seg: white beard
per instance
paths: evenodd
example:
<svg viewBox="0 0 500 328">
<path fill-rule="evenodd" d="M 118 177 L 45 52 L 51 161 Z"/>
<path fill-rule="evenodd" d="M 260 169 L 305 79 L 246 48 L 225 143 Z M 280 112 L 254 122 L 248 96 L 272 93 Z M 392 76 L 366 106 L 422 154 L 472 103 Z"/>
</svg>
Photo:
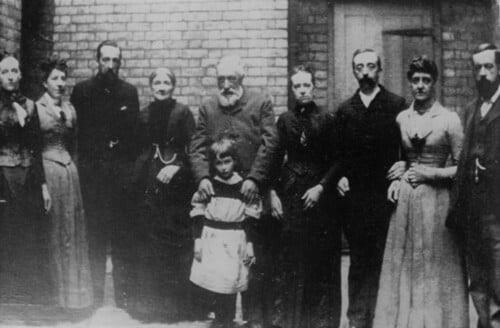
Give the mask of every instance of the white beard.
<svg viewBox="0 0 500 328">
<path fill-rule="evenodd" d="M 233 90 L 235 92 L 229 95 L 223 95 L 223 90 L 219 90 L 218 95 L 219 106 L 226 108 L 227 107 L 233 107 L 241 98 L 243 94 L 243 90 L 241 87 L 237 90 Z"/>
</svg>

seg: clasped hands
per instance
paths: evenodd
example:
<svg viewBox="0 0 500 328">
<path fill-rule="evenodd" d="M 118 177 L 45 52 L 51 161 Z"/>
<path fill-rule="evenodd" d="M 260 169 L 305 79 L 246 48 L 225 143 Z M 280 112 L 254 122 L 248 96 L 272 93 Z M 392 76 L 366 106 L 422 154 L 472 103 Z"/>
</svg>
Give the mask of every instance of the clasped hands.
<svg viewBox="0 0 500 328">
<path fill-rule="evenodd" d="M 400 183 L 400 179 L 404 179 L 406 181 L 414 188 L 424 182 L 435 179 L 435 170 L 434 168 L 417 164 L 412 164 L 409 169 L 400 176 L 396 175 L 394 179 L 389 187 L 387 194 L 388 200 L 394 203 L 398 200 L 399 196 Z M 396 164 L 402 162 L 397 162 Z"/>
<path fill-rule="evenodd" d="M 312 209 L 318 202 L 324 190 L 324 188 L 320 183 L 308 189 L 304 194 L 303 194 L 301 198 L 304 202 L 304 210 Z M 274 218 L 280 220 L 283 216 L 283 210 L 281 201 L 279 197 L 274 189 L 272 189 L 269 195 L 270 197 L 271 213 Z"/>
</svg>

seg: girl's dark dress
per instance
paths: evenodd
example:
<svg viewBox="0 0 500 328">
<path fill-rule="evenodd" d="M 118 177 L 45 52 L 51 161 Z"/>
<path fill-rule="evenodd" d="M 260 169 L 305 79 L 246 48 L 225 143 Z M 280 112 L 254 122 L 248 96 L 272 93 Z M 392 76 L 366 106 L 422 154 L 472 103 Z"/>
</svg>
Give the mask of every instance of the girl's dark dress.
<svg viewBox="0 0 500 328">
<path fill-rule="evenodd" d="M 137 221 L 138 260 L 137 265 L 137 310 L 143 314 L 153 311 L 170 320 L 181 319 L 189 310 L 189 298 L 186 292 L 189 285 L 189 274 L 192 256 L 191 222 L 189 215 L 191 197 L 194 192 L 186 153 L 195 125 L 193 117 L 188 107 L 171 99 L 162 101 L 154 100 L 142 113 L 140 135 L 142 147 L 142 152 L 136 162 L 133 179 L 138 208 Z M 156 179 L 158 172 L 167 165 L 176 165 L 181 167 L 169 184 L 163 184 Z"/>
<path fill-rule="evenodd" d="M 273 324 L 286 328 L 338 327 L 340 315 L 340 232 L 338 218 L 334 216 L 332 208 L 333 192 L 338 179 L 336 166 L 332 164 L 335 157 L 335 147 L 332 139 L 333 117 L 319 108 L 313 102 L 304 107 L 295 107 L 281 115 L 277 124 L 280 141 L 280 158 L 278 163 L 283 163 L 283 155 L 287 153 L 287 159 L 282 168 L 277 190 L 282 202 L 284 212 L 273 278 L 275 300 L 271 315 Z M 324 190 L 318 203 L 312 209 L 303 210 L 304 201 L 302 197 L 307 190 L 320 183 L 324 186 Z"/>
<path fill-rule="evenodd" d="M 2 89 L 0 93 L 0 197 L 2 201 L 0 205 L 0 301 L 6 303 L 51 303 L 54 299 L 50 295 L 49 261 L 47 249 L 47 228 L 49 223 L 47 218 L 44 214 L 41 192 L 41 186 L 45 181 L 41 155 L 41 140 L 40 125 L 34 103 L 20 94 L 8 93 Z M 18 111 L 23 113 L 19 119 Z"/>
</svg>

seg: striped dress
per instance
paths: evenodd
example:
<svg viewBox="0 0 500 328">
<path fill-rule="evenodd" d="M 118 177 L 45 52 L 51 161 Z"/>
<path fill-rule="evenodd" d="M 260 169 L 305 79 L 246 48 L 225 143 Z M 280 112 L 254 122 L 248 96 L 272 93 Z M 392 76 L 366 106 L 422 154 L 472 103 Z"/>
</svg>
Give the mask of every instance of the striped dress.
<svg viewBox="0 0 500 328">
<path fill-rule="evenodd" d="M 243 180 L 236 172 L 231 178 L 224 180 L 216 176 L 212 180 L 215 195 L 207 202 L 201 202 L 198 192 L 194 194 L 192 201 L 193 207 L 190 214 L 195 220 L 202 220 L 203 226 L 201 233 L 202 257 L 201 262 L 194 259 L 191 270 L 190 279 L 196 285 L 213 292 L 224 294 L 232 294 L 247 290 L 249 266 L 243 263 L 246 253 L 248 239 L 246 226 L 249 221 L 260 217 L 262 207 L 260 203 L 252 204 L 244 204 L 240 191 Z"/>
</svg>

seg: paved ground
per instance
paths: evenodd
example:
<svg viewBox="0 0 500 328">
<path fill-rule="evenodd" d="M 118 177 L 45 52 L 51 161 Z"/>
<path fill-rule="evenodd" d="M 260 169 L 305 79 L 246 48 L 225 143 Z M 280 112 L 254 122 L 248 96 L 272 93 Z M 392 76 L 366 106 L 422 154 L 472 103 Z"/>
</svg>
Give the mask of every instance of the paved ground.
<svg viewBox="0 0 500 328">
<path fill-rule="evenodd" d="M 70 320 L 62 318 L 61 314 L 56 312 L 54 309 L 40 306 L 0 305 L 0 328 L 5 328 L 10 327 L 15 328 L 32 327 L 55 328 L 138 328 L 204 328 L 209 327 L 209 321 L 203 322 L 182 322 L 174 324 L 158 323 L 142 323 L 131 318 L 127 313 L 120 309 L 116 308 L 111 295 L 113 295 L 113 286 L 110 261 L 108 261 L 108 274 L 106 280 L 106 287 L 105 306 L 99 309 L 92 316 L 84 315 L 85 319 L 80 319 L 75 315 Z M 343 299 L 347 300 L 347 272 L 349 264 L 349 259 L 347 255 L 342 258 L 342 273 Z M 474 310 L 471 309 L 471 322 L 476 322 L 476 316 Z M 345 315 L 343 315 L 341 327 L 347 327 Z M 341 312 L 345 314 L 345 301 Z M 471 324 L 472 328 L 476 324 Z"/>
</svg>

